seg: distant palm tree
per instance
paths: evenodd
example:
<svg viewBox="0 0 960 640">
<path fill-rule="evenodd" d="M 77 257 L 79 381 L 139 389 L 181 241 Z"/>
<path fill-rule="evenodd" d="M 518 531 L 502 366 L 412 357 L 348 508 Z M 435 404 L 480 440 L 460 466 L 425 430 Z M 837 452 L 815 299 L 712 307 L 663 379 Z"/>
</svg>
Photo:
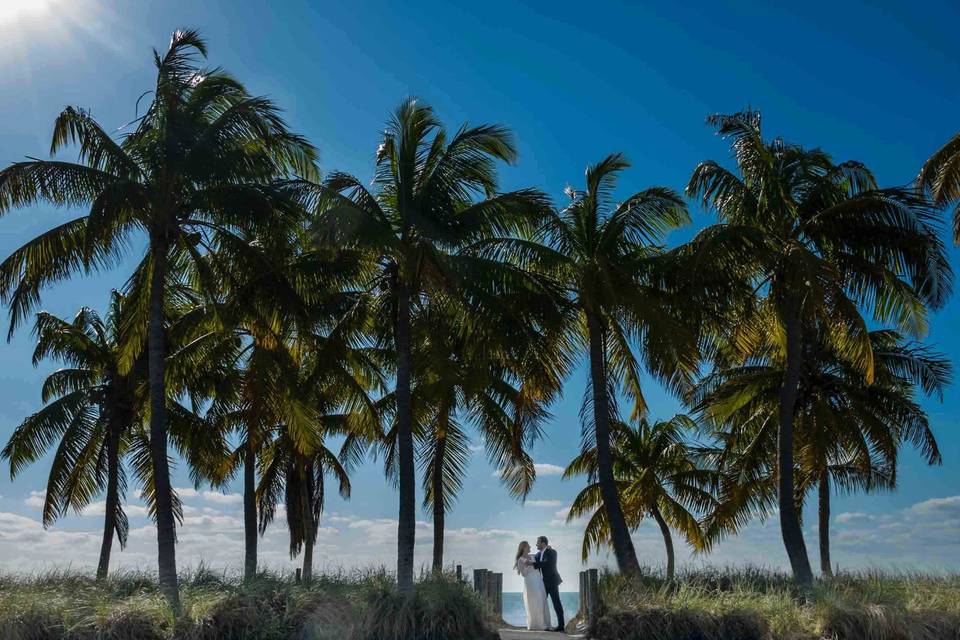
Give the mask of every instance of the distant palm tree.
<svg viewBox="0 0 960 640">
<path fill-rule="evenodd" d="M 480 330 L 476 325 L 456 316 L 450 317 L 433 309 L 419 316 L 413 328 L 415 336 L 413 386 L 412 391 L 418 454 L 423 470 L 424 507 L 430 509 L 433 520 L 433 571 L 443 571 L 445 517 L 461 488 L 471 454 L 470 449 L 471 438 L 464 423 L 472 423 L 482 440 L 488 458 L 513 496 L 524 499 L 533 487 L 536 476 L 533 460 L 526 449 L 539 436 L 541 423 L 547 415 L 545 406 L 560 387 L 560 379 L 542 370 L 542 363 L 506 330 Z M 396 478 L 396 429 L 390 429 L 385 440 L 387 476 Z"/>
<path fill-rule="evenodd" d="M 430 108 L 411 98 L 400 103 L 388 125 L 378 152 L 373 194 L 360 179 L 340 172 L 331 173 L 318 190 L 319 235 L 328 246 L 355 248 L 366 252 L 369 273 L 372 317 L 384 320 L 376 332 L 378 342 L 393 347 L 396 376 L 395 405 L 399 499 L 397 576 L 400 589 L 407 591 L 413 588 L 416 501 L 414 422 L 412 402 L 412 316 L 439 298 L 460 302 L 473 315 L 512 313 L 507 304 L 511 290 L 530 286 L 525 274 L 473 249 L 482 241 L 497 236 L 508 236 L 533 224 L 547 206 L 545 196 L 531 189 L 497 194 L 496 161 L 513 162 L 517 152 L 507 129 L 494 125 L 463 127 L 450 137 Z M 529 320 L 529 333 L 539 329 Z"/>
<path fill-rule="evenodd" d="M 29 417 L 15 429 L 1 455 L 10 462 L 11 478 L 16 477 L 25 466 L 36 461 L 57 443 L 48 480 L 43 509 L 43 525 L 48 526 L 71 509 L 82 512 L 100 492 L 106 492 L 103 536 L 96 578 L 101 581 L 107 577 L 114 536 L 123 548 L 126 544 L 129 525 L 122 505 L 127 484 L 121 459 L 142 441 L 137 436 L 142 425 L 144 405 L 145 364 L 142 360 L 126 375 L 120 371 L 120 329 L 118 325 L 122 297 L 114 292 L 110 314 L 105 322 L 94 310 L 84 307 L 70 323 L 47 313 L 38 313 L 34 331 L 38 340 L 33 359 L 35 365 L 47 357 L 54 357 L 69 366 L 50 375 L 43 385 L 44 408 Z"/>
<path fill-rule="evenodd" d="M 764 323 L 745 316 L 736 325 L 731 342 L 748 353 L 767 331 L 781 337 L 787 349 L 778 410 L 777 472 L 781 533 L 796 581 L 806 590 L 812 583 L 812 573 L 794 503 L 793 418 L 808 336 L 806 328 L 818 323 L 830 328 L 829 335 L 837 351 L 860 372 L 867 384 L 874 380 L 874 356 L 860 306 L 868 307 L 878 322 L 892 322 L 917 334 L 925 329 L 927 308 L 943 305 L 950 287 L 951 272 L 934 227 L 935 218 L 925 199 L 909 189 L 878 189 L 872 174 L 859 162 L 835 164 L 825 152 L 763 139 L 758 112 L 745 112 L 729 116 L 713 116 L 707 119 L 724 137 L 730 137 L 739 176 L 713 161 L 701 162 L 692 176 L 686 192 L 718 211 L 722 222 L 701 232 L 694 242 L 706 253 L 726 255 L 727 268 L 738 277 L 746 277 L 764 297 L 756 317 L 774 319 Z"/>
<path fill-rule="evenodd" d="M 220 70 L 200 68 L 196 57 L 206 55 L 206 45 L 196 31 L 176 31 L 165 54 L 155 53 L 157 80 L 152 100 L 132 131 L 118 143 L 87 112 L 71 107 L 62 112 L 55 124 L 52 153 L 73 142 L 80 147 L 79 163 L 33 160 L 13 164 L 0 173 L 0 212 L 42 201 L 61 206 L 90 206 L 89 213 L 55 228 L 22 246 L 0 265 L 0 296 L 11 304 L 11 331 L 27 314 L 45 285 L 70 277 L 73 273 L 114 265 L 134 233 L 146 232 L 149 249 L 138 273 L 146 279 L 137 289 L 146 321 L 133 323 L 134 330 L 146 330 L 150 407 L 150 439 L 156 496 L 159 574 L 162 589 L 175 610 L 180 609 L 175 556 L 175 524 L 167 454 L 168 427 L 165 364 L 168 351 L 164 333 L 164 309 L 168 290 L 178 271 L 201 256 L 229 246 L 233 253 L 243 250 L 235 232 L 240 229 L 279 230 L 295 212 L 292 200 L 271 182 L 292 172 L 313 176 L 314 149 L 301 138 L 289 132 L 276 107 L 267 99 L 250 96 L 236 80 Z"/>
<path fill-rule="evenodd" d="M 953 234 L 954 242 L 960 244 L 960 133 L 958 133 L 928 159 L 922 168 L 917 178 L 918 187 L 928 192 L 938 206 L 946 207 L 954 203 L 953 220 Z"/>
<path fill-rule="evenodd" d="M 715 479 L 715 472 L 705 468 L 687 439 L 697 426 L 686 416 L 678 415 L 669 420 L 651 424 L 642 418 L 635 427 L 619 422 L 614 424 L 611 442 L 614 476 L 628 528 L 634 532 L 648 515 L 655 520 L 663 536 L 667 558 L 666 580 L 673 580 L 675 572 L 675 556 L 671 528 L 680 532 L 695 550 L 705 550 L 710 542 L 704 535 L 698 517 L 713 508 L 715 500 L 710 491 Z M 589 483 L 576 497 L 568 513 L 568 521 L 585 516 L 591 516 L 584 531 L 582 558 L 586 562 L 590 552 L 610 543 L 610 527 L 604 500 L 598 480 L 598 449 L 594 447 L 583 452 L 568 465 L 563 478 L 586 475 Z"/>
<path fill-rule="evenodd" d="M 690 221 L 682 198 L 669 188 L 654 187 L 634 193 L 618 204 L 613 198 L 617 177 L 629 164 L 621 154 L 612 154 L 586 170 L 586 190 L 567 189 L 571 204 L 549 216 L 539 232 L 540 247 L 526 249 L 531 255 L 530 262 L 557 278 L 576 311 L 568 327 L 572 338 L 566 347 L 571 353 L 584 348 L 589 355 L 589 382 L 582 412 L 585 434 L 597 447 L 597 479 L 609 523 L 611 541 L 620 571 L 635 572 L 639 567 L 616 485 L 611 447 L 611 429 L 618 418 L 615 403 L 618 388 L 623 388 L 633 403 L 633 419 L 644 416 L 646 409 L 640 379 L 643 367 L 677 391 L 692 382 L 699 355 L 696 333 L 678 312 L 684 300 L 663 285 L 663 256 L 659 246 L 668 231 Z M 633 343 L 638 343 L 640 360 L 633 353 Z"/>
<path fill-rule="evenodd" d="M 860 370 L 848 362 L 821 329 L 820 338 L 806 345 L 795 410 L 795 430 L 796 500 L 799 513 L 807 495 L 817 489 L 821 574 L 832 575 L 829 536 L 831 486 L 844 492 L 894 489 L 897 481 L 897 460 L 903 443 L 913 444 L 930 464 L 940 464 L 941 457 L 925 413 L 916 401 L 916 388 L 941 397 L 950 380 L 950 362 L 925 348 L 908 342 L 894 331 L 884 330 L 870 332 L 874 363 L 874 382 L 867 385 Z M 708 536 L 715 537 L 735 531 L 755 515 L 769 513 L 776 503 L 776 418 L 786 359 L 781 346 L 772 343 L 764 350 L 768 355 L 746 364 L 714 371 L 702 381 L 692 398 L 706 419 L 712 423 L 721 446 L 712 451 L 713 462 L 723 470 L 718 508 L 709 520 Z"/>
</svg>

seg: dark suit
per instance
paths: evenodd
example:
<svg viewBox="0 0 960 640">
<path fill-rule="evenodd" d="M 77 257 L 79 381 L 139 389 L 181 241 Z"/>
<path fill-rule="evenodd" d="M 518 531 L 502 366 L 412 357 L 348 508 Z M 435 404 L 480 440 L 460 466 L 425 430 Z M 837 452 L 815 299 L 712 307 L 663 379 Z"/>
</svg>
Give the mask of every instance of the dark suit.
<svg viewBox="0 0 960 640">
<path fill-rule="evenodd" d="M 563 609 L 559 594 L 559 586 L 563 581 L 557 570 L 557 552 L 553 549 L 548 547 L 537 554 L 534 564 L 535 568 L 540 571 L 543 579 L 547 594 L 550 596 L 558 622 L 558 627 L 561 628 L 565 627 Z"/>
</svg>

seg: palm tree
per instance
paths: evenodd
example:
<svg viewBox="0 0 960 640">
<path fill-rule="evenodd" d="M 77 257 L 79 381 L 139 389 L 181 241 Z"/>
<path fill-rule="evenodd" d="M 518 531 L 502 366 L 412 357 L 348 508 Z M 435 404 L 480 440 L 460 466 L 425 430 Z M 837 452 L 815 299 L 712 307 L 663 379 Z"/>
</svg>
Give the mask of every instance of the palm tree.
<svg viewBox="0 0 960 640">
<path fill-rule="evenodd" d="M 533 223 L 546 207 L 546 197 L 532 189 L 497 194 L 496 161 L 512 162 L 517 156 L 510 132 L 497 125 L 462 127 L 450 137 L 430 108 L 411 98 L 400 103 L 388 125 L 378 152 L 372 193 L 355 177 L 335 171 L 317 188 L 320 236 L 328 246 L 353 248 L 365 251 L 370 278 L 369 291 L 374 318 L 384 319 L 385 325 L 377 330 L 378 341 L 393 348 L 396 374 L 395 403 L 399 497 L 397 578 L 401 591 L 413 588 L 416 500 L 414 434 L 412 398 L 412 317 L 441 297 L 469 308 L 466 317 L 513 312 L 503 304 L 511 289 L 531 288 L 528 276 L 476 250 L 479 242 L 498 236 L 508 236 Z M 516 323 L 534 335 L 539 329 L 535 320 L 524 318 Z"/>
<path fill-rule="evenodd" d="M 312 578 L 313 552 L 325 499 L 325 477 L 330 474 L 337 480 L 341 497 L 350 498 L 349 471 L 376 436 L 380 408 L 367 397 L 366 389 L 380 389 L 380 373 L 373 360 L 363 350 L 347 349 L 334 338 L 313 336 L 307 340 L 311 355 L 297 368 L 300 375 L 288 380 L 283 373 L 270 376 L 281 381 L 272 391 L 280 395 L 281 419 L 264 440 L 260 461 L 260 480 L 257 490 L 261 534 L 275 517 L 277 504 L 284 502 L 289 533 L 291 558 L 303 551 L 302 578 L 307 581 Z M 345 437 L 338 457 L 327 446 L 328 437 Z M 300 349 L 294 348 L 289 353 L 296 362 Z M 338 352 L 342 355 L 336 362 L 332 357 Z"/>
<path fill-rule="evenodd" d="M 925 199 L 909 189 L 878 189 L 872 174 L 861 163 L 847 162 L 835 165 L 827 153 L 762 138 L 759 113 L 745 112 L 729 116 L 713 116 L 707 119 L 722 135 L 730 138 L 739 176 L 713 161 L 702 162 L 693 173 L 686 192 L 719 212 L 721 223 L 700 233 L 694 242 L 705 253 L 722 253 L 730 270 L 747 275 L 757 291 L 765 294 L 758 316 L 773 317 L 773 326 L 744 317 L 737 325 L 734 344 L 747 347 L 758 342 L 762 332 L 772 330 L 785 344 L 786 356 L 778 409 L 777 475 L 781 533 L 796 581 L 806 591 L 812 583 L 812 573 L 794 502 L 793 419 L 809 326 L 826 325 L 837 350 L 858 369 L 866 382 L 874 380 L 874 357 L 860 307 L 868 307 L 877 322 L 890 322 L 919 334 L 925 329 L 927 308 L 941 306 L 947 297 L 952 274 L 933 226 L 935 218 Z"/>
<path fill-rule="evenodd" d="M 80 512 L 99 494 L 106 491 L 104 527 L 96 579 L 104 580 L 108 573 L 114 536 L 123 548 L 126 544 L 129 525 L 122 505 L 127 482 L 122 460 L 136 445 L 135 432 L 141 427 L 144 414 L 143 384 L 146 378 L 145 364 L 141 358 L 133 369 L 123 374 L 120 367 L 120 317 L 122 296 L 114 291 L 109 314 L 105 322 L 93 309 L 83 307 L 70 323 L 45 312 L 37 314 L 34 331 L 38 341 L 33 357 L 34 365 L 48 357 L 54 357 L 69 366 L 50 374 L 43 386 L 44 408 L 29 417 L 15 429 L 1 455 L 10 463 L 11 479 L 15 478 L 25 466 L 39 460 L 58 440 L 47 485 L 43 509 L 43 526 L 48 526 L 71 509 Z"/>
<path fill-rule="evenodd" d="M 832 575 L 829 540 L 831 486 L 843 492 L 891 489 L 896 487 L 898 454 L 904 443 L 914 444 L 930 465 L 941 463 L 938 447 L 924 411 L 915 400 L 917 386 L 926 394 L 941 397 L 950 380 L 950 362 L 922 346 L 911 343 L 894 331 L 881 330 L 870 332 L 875 372 L 873 385 L 864 383 L 862 372 L 839 354 L 829 336 L 821 329 L 815 342 L 807 343 L 795 411 L 796 500 L 799 513 L 807 495 L 817 490 L 821 574 Z M 781 345 L 770 343 L 763 350 L 764 355 L 746 364 L 720 368 L 703 379 L 692 397 L 698 411 L 713 424 L 721 446 L 711 451 L 715 462 L 723 471 L 719 507 L 714 513 L 707 531 L 711 537 L 733 531 L 754 515 L 768 513 L 776 501 L 776 418 L 786 358 Z"/>
<path fill-rule="evenodd" d="M 634 532 L 648 515 L 655 520 L 663 536 L 667 559 L 667 581 L 673 581 L 675 571 L 675 559 L 671 528 L 678 530 L 695 550 L 703 550 L 709 547 L 709 539 L 705 537 L 697 515 L 706 513 L 714 506 L 715 500 L 710 491 L 716 473 L 703 466 L 695 451 L 688 443 L 687 435 L 697 427 L 686 415 L 676 415 L 672 419 L 651 424 L 642 418 L 635 428 L 621 422 L 615 423 L 611 439 L 614 474 L 617 490 L 629 529 Z M 611 542 L 608 514 L 598 480 L 599 460 L 597 447 L 591 447 L 583 452 L 569 464 L 564 474 L 565 479 L 586 474 L 589 484 L 576 496 L 568 514 L 568 522 L 584 516 L 589 516 L 582 543 L 582 558 L 585 563 L 591 551 Z"/>
<path fill-rule="evenodd" d="M 178 271 L 207 253 L 238 244 L 235 231 L 249 227 L 269 231 L 281 227 L 296 209 L 285 191 L 274 187 L 271 181 L 292 171 L 313 176 L 314 150 L 301 138 L 290 133 L 274 105 L 265 98 L 250 96 L 236 80 L 220 70 L 200 68 L 198 58 L 206 55 L 206 45 L 196 31 L 175 31 L 166 54 L 154 53 L 158 77 L 151 102 L 131 133 L 118 142 L 86 112 L 70 106 L 60 114 L 54 128 L 52 154 L 71 143 L 79 146 L 79 161 L 31 160 L 12 164 L 0 173 L 0 212 L 42 201 L 59 206 L 89 206 L 89 213 L 55 228 L 22 246 L 0 265 L 0 297 L 11 305 L 11 332 L 30 310 L 45 285 L 63 280 L 79 270 L 88 271 L 114 264 L 134 233 L 145 231 L 149 246 L 140 270 L 146 327 L 150 431 L 157 509 L 158 559 L 161 586 L 174 609 L 179 609 L 175 551 L 175 525 L 167 455 L 168 418 L 166 408 L 165 359 L 169 352 L 164 333 L 164 311 L 167 292 Z"/>
<path fill-rule="evenodd" d="M 665 257 L 659 247 L 667 231 L 690 221 L 681 197 L 666 187 L 653 187 L 636 193 L 619 203 L 613 200 L 617 177 L 629 164 L 622 154 L 612 154 L 586 170 L 586 190 L 566 189 L 571 203 L 561 211 L 551 213 L 538 232 L 539 248 L 525 248 L 538 268 L 558 279 L 577 313 L 571 317 L 568 350 L 586 349 L 589 355 L 589 384 L 581 413 L 586 437 L 597 446 L 597 479 L 609 523 L 612 544 L 620 572 L 633 573 L 640 569 L 616 486 L 611 445 L 611 429 L 618 418 L 615 399 L 621 386 L 633 401 L 633 419 L 639 419 L 647 411 L 640 382 L 641 366 L 676 390 L 692 382 L 698 359 L 697 334 L 678 312 L 684 300 L 663 284 Z M 633 352 L 632 343 L 640 342 L 640 361 Z"/>
<path fill-rule="evenodd" d="M 415 339 L 412 395 L 418 456 L 423 472 L 424 507 L 431 511 L 433 522 L 433 572 L 443 572 L 445 517 L 460 491 L 470 457 L 470 436 L 465 427 L 471 421 L 483 442 L 488 458 L 513 497 L 525 498 L 533 486 L 536 476 L 533 460 L 526 449 L 540 433 L 540 426 L 547 413 L 545 407 L 560 387 L 561 379 L 543 370 L 543 361 L 530 351 L 532 346 L 510 334 L 507 326 L 481 328 L 461 317 L 451 317 L 434 308 L 420 315 L 413 328 Z M 383 444 L 388 478 L 396 478 L 396 429 L 390 429 Z"/>
<path fill-rule="evenodd" d="M 952 202 L 956 205 L 953 214 L 953 234 L 954 242 L 960 244 L 960 134 L 957 134 L 931 156 L 923 166 L 916 180 L 918 188 L 928 192 L 937 206 L 944 207 L 949 206 Z"/>
</svg>

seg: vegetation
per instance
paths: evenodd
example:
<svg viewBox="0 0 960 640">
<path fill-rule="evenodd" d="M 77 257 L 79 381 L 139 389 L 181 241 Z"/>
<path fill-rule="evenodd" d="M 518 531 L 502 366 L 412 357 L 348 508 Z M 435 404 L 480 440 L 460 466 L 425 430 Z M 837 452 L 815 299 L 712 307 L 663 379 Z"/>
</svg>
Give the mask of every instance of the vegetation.
<svg viewBox="0 0 960 640">
<path fill-rule="evenodd" d="M 182 616 L 175 620 L 153 576 L 136 573 L 116 572 L 106 580 L 95 582 L 85 575 L 65 572 L 28 576 L 0 576 L 0 637 L 4 640 L 87 640 L 95 637 L 122 640 L 309 640 L 446 640 L 450 638 L 493 640 L 492 621 L 471 589 L 445 575 L 429 575 L 418 581 L 412 594 L 400 594 L 392 577 L 383 570 L 324 576 L 306 584 L 296 584 L 289 576 L 261 573 L 252 581 L 200 569 L 181 575 Z"/>
<path fill-rule="evenodd" d="M 650 424 L 642 419 L 635 429 L 623 423 L 616 423 L 612 432 L 613 468 L 618 494 L 628 516 L 627 525 L 634 532 L 648 515 L 654 519 L 662 533 L 667 557 L 666 578 L 672 580 L 675 573 L 674 549 L 670 528 L 678 530 L 695 550 L 705 550 L 710 543 L 696 514 L 712 512 L 716 500 L 710 491 L 715 483 L 716 470 L 703 467 L 699 456 L 688 444 L 688 438 L 696 426 L 687 416 L 679 415 L 670 420 Z M 568 515 L 568 521 L 589 515 L 584 534 L 582 557 L 585 563 L 591 552 L 606 544 L 610 537 L 607 513 L 603 508 L 603 498 L 597 482 L 597 452 L 596 448 L 587 450 L 570 463 L 565 472 L 566 479 L 578 475 L 587 475 L 590 482 L 574 500 Z"/>
<path fill-rule="evenodd" d="M 115 265 L 141 239 L 146 248 L 104 320 L 84 307 L 72 322 L 37 314 L 35 365 L 49 357 L 67 365 L 47 378 L 41 393 L 45 406 L 16 429 L 3 452 L 13 476 L 56 446 L 45 500 L 44 525 L 105 495 L 106 514 L 97 584 L 72 574 L 0 580 L 0 629 L 10 637 L 314 637 L 427 638 L 482 637 L 490 632 L 473 596 L 443 576 L 445 519 L 462 485 L 472 424 L 509 494 L 523 500 L 537 479 L 529 451 L 574 364 L 584 360 L 589 374 L 581 412 L 583 448 L 566 473 L 588 477 L 570 516 L 590 515 L 582 552 L 611 546 L 621 577 L 608 579 L 608 610 L 593 623 L 596 637 L 670 629 L 675 637 L 769 637 L 795 629 L 840 637 L 861 622 L 907 638 L 924 607 L 909 590 L 945 602 L 958 591 L 955 579 L 830 575 L 829 512 L 833 492 L 895 488 L 899 449 L 914 444 L 932 465 L 941 459 L 918 395 L 943 395 L 950 364 L 920 342 L 930 313 L 945 304 L 953 278 L 938 231 L 939 213 L 960 195 L 956 138 L 931 158 L 912 187 L 883 188 L 864 164 L 764 136 L 756 111 L 707 118 L 731 144 L 735 170 L 711 160 L 697 166 L 685 192 L 720 217 L 688 243 L 667 249 L 667 233 L 691 221 L 684 197 L 666 187 L 649 187 L 618 201 L 617 179 L 630 165 L 618 152 L 587 168 L 584 189 L 567 188 L 568 202 L 558 209 L 536 188 L 500 192 L 498 166 L 518 159 L 513 137 L 503 125 L 462 126 L 451 135 L 430 107 L 411 97 L 401 102 L 387 123 L 370 183 L 334 170 L 321 179 L 313 146 L 288 128 L 276 106 L 221 70 L 201 67 L 207 46 L 195 31 L 177 31 L 165 53 L 155 53 L 157 80 L 144 114 L 117 140 L 80 108 L 64 109 L 54 126 L 51 154 L 74 147 L 78 162 L 29 159 L 0 170 L 0 215 L 39 203 L 86 209 L 86 214 L 40 235 L 0 262 L 0 300 L 10 307 L 10 333 L 30 317 L 47 285 Z M 312 576 L 312 554 L 331 477 L 348 497 L 352 468 L 372 452 L 383 454 L 386 474 L 399 488 L 396 572 L 389 575 Z M 170 445 L 187 463 L 194 483 L 223 486 L 242 473 L 245 535 L 244 583 L 200 572 L 179 583 L 174 546 L 179 506 L 169 475 Z M 671 528 L 700 552 L 775 507 L 793 576 L 675 574 Z M 159 587 L 143 576 L 108 576 L 112 540 L 125 541 L 124 493 L 132 471 L 157 526 Z M 256 541 L 284 505 L 292 557 L 303 555 L 303 586 L 258 572 Z M 649 515 L 659 523 L 667 553 L 665 581 L 641 571 L 630 533 Z M 435 534 L 432 576 L 414 581 L 417 463 Z M 683 402 L 691 415 L 659 423 L 649 415 L 640 378 L 645 371 Z M 798 516 L 803 500 L 818 493 L 822 578 L 815 584 Z M 936 624 L 954 625 L 956 606 L 947 604 Z M 877 599 L 876 585 L 899 596 Z"/>
<path fill-rule="evenodd" d="M 692 639 L 727 640 L 809 640 L 825 638 L 837 640 L 872 640 L 876 639 L 935 640 L 955 638 L 960 628 L 960 579 L 955 575 L 929 575 L 871 572 L 843 573 L 818 583 L 809 602 L 799 599 L 795 583 L 789 575 L 760 569 L 747 568 L 682 571 L 670 584 L 660 572 L 643 571 L 640 581 L 609 575 L 601 578 L 601 587 L 604 609 L 592 623 L 589 636 L 601 640 L 681 640 Z"/>
</svg>

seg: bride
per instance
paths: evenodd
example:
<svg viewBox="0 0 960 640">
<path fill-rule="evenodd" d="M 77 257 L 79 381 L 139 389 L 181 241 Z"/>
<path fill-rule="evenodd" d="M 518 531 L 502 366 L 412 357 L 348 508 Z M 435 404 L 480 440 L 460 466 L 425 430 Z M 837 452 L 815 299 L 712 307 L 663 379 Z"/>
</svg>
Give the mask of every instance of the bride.
<svg viewBox="0 0 960 640">
<path fill-rule="evenodd" d="M 550 618 L 547 600 L 547 596 L 542 576 L 539 571 L 534 568 L 534 556 L 530 553 L 531 547 L 527 541 L 522 541 L 518 548 L 514 567 L 524 580 L 523 599 L 526 612 L 526 625 L 528 630 L 546 630 L 550 625 Z"/>
</svg>

